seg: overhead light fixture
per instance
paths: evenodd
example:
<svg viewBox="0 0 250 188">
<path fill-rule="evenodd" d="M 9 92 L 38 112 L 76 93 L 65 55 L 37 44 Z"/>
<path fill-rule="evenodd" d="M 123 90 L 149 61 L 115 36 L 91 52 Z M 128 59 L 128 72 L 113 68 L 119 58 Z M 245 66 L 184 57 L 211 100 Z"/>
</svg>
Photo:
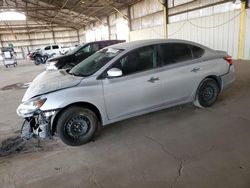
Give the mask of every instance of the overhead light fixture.
<svg viewBox="0 0 250 188">
<path fill-rule="evenodd" d="M 7 11 L 3 12 L 0 12 L 0 21 L 19 21 L 26 20 L 26 18 L 25 14 L 13 11 Z"/>
</svg>

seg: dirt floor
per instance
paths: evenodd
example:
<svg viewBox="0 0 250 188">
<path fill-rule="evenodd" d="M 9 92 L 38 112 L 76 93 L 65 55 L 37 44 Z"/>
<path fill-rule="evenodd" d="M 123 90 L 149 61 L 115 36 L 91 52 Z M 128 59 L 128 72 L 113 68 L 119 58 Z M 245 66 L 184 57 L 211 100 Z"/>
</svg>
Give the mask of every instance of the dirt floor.
<svg viewBox="0 0 250 188">
<path fill-rule="evenodd" d="M 106 188 L 211 188 L 250 188 L 250 62 L 235 62 L 237 79 L 234 85 L 220 95 L 218 101 L 213 107 L 206 109 L 198 109 L 189 104 L 149 114 L 113 124 L 102 129 L 98 134 L 95 141 L 80 147 L 69 147 L 63 144 L 56 138 L 52 141 L 38 143 L 34 140 L 22 144 L 10 155 L 0 157 L 0 188 L 42 188 L 46 187 L 61 188 Z M 36 66 L 30 63 L 20 63 L 18 67 L 6 69 L 0 66 L 0 146 L 3 150 L 16 143 L 22 121 L 15 112 L 25 91 L 26 83 L 30 83 L 36 75 L 44 70 L 44 66 Z"/>
</svg>

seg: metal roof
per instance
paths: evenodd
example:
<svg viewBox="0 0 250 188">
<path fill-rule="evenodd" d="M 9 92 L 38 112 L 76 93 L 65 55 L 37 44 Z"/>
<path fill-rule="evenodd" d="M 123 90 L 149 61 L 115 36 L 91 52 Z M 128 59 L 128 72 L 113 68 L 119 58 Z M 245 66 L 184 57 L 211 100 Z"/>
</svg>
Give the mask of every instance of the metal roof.
<svg viewBox="0 0 250 188">
<path fill-rule="evenodd" d="M 105 16 L 107 16 L 128 6 L 139 1 L 137 0 L 0 0 L 0 11 L 9 10 L 14 10 L 25 13 L 27 17 L 27 27 L 30 26 L 29 21 L 33 21 L 37 23 L 37 26 L 58 27 L 70 27 L 76 29 L 82 28 L 92 22 L 101 21 L 100 19 Z M 35 25 L 33 22 L 33 26 Z"/>
</svg>

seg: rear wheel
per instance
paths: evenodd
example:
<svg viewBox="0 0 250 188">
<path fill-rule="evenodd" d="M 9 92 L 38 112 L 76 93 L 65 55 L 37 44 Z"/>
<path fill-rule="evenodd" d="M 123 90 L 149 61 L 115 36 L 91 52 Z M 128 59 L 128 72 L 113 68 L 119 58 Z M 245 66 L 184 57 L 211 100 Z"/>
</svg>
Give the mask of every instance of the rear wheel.
<svg viewBox="0 0 250 188">
<path fill-rule="evenodd" d="M 57 132 L 61 140 L 66 144 L 72 146 L 77 146 L 82 145 L 90 141 L 94 136 L 98 126 L 98 120 L 95 114 L 95 113 L 88 109 L 80 107 L 73 106 L 63 111 L 58 120 L 57 125 Z"/>
<path fill-rule="evenodd" d="M 216 101 L 219 93 L 219 88 L 218 83 L 213 79 L 211 78 L 207 78 L 203 80 L 199 87 L 197 92 L 195 102 L 194 100 L 194 105 L 200 107 L 209 107 L 213 105 Z"/>
</svg>

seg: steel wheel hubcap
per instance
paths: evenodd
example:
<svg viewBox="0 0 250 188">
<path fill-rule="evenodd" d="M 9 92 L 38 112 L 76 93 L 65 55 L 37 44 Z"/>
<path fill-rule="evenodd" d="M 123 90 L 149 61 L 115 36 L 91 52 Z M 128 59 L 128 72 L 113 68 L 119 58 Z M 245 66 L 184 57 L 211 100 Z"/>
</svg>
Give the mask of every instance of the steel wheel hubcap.
<svg viewBox="0 0 250 188">
<path fill-rule="evenodd" d="M 86 116 L 82 115 L 77 115 L 70 119 L 66 125 L 66 131 L 69 136 L 73 138 L 78 138 L 85 135 L 88 131 L 90 126 L 90 121 Z"/>
<path fill-rule="evenodd" d="M 212 87 L 208 87 L 204 88 L 204 89 L 202 93 L 202 96 L 205 101 L 207 101 L 211 100 L 214 96 L 214 91 Z"/>
</svg>

